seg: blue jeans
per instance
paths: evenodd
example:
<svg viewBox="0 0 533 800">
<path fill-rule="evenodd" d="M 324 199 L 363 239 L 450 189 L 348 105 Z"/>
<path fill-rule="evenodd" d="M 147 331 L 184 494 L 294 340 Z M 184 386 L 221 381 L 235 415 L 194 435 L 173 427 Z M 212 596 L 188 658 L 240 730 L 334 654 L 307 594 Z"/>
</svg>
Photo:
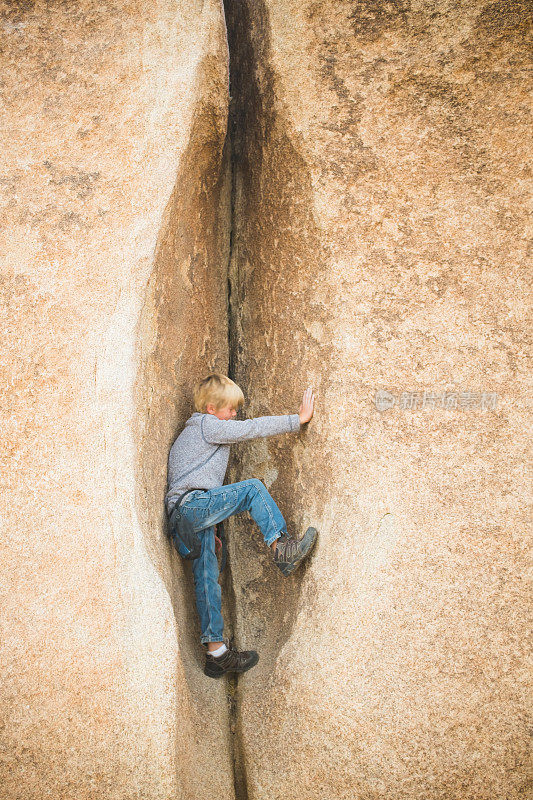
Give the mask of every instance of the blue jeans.
<svg viewBox="0 0 533 800">
<path fill-rule="evenodd" d="M 192 561 L 197 606 L 201 625 L 201 643 L 222 641 L 224 624 L 221 612 L 221 588 L 218 582 L 219 572 L 218 562 L 215 552 L 214 525 L 237 513 L 248 511 L 261 530 L 265 543 L 269 546 L 287 530 L 285 521 L 277 505 L 262 482 L 257 479 L 250 479 L 208 490 L 192 492 L 186 496 L 180 507 L 181 513 L 191 522 L 201 541 L 201 555 Z"/>
</svg>

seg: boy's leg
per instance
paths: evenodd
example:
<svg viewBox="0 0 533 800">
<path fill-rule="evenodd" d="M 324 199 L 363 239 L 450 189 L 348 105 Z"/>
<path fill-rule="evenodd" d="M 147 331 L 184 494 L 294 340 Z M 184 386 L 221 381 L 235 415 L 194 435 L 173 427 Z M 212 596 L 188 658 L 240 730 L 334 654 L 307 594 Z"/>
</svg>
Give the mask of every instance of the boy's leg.
<svg viewBox="0 0 533 800">
<path fill-rule="evenodd" d="M 283 534 L 288 532 L 285 520 L 279 508 L 263 483 L 258 479 L 250 479 L 233 484 L 229 484 L 228 488 L 234 489 L 241 501 L 233 513 L 239 513 L 247 509 L 260 529 L 266 545 L 275 547 L 275 541 Z"/>
<path fill-rule="evenodd" d="M 206 644 L 212 642 L 221 643 L 223 639 L 223 620 L 221 612 L 221 589 L 218 583 L 219 570 L 215 550 L 214 525 L 226 519 L 230 516 L 248 510 L 261 531 L 266 544 L 275 547 L 275 543 L 282 535 L 287 533 L 286 523 L 277 505 L 262 482 L 256 478 L 243 481 L 204 491 L 193 492 L 186 497 L 180 507 L 180 511 L 191 523 L 201 539 L 202 547 L 200 556 L 192 562 L 196 594 L 196 602 L 201 624 L 201 643 Z"/>
<path fill-rule="evenodd" d="M 277 505 L 262 482 L 256 478 L 218 487 L 204 492 L 192 493 L 186 497 L 181 506 L 182 513 L 189 519 L 196 531 L 200 531 L 226 519 L 230 516 L 248 510 L 261 531 L 266 544 L 270 546 L 283 534 L 287 532 L 286 523 Z"/>
<path fill-rule="evenodd" d="M 215 553 L 214 538 L 214 527 L 209 527 L 202 531 L 197 531 L 201 541 L 201 555 L 192 561 L 192 568 L 194 580 L 196 597 L 196 603 L 201 625 L 201 642 L 205 644 L 212 642 L 222 643 L 224 624 L 221 612 L 221 588 L 218 582 L 219 572 L 218 561 Z"/>
</svg>

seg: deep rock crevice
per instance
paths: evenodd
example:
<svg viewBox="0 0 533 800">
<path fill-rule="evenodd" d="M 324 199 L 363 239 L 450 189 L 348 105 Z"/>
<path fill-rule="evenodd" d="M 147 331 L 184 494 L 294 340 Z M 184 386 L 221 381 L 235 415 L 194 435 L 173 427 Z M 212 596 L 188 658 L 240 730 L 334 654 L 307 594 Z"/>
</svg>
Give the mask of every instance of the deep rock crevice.
<svg viewBox="0 0 533 800">
<path fill-rule="evenodd" d="M 270 64 L 269 19 L 267 5 L 258 1 L 251 9 L 250 4 L 224 0 L 230 64 L 230 99 L 227 134 L 231 179 L 231 212 L 227 291 L 228 355 L 228 375 L 243 388 L 247 402 L 246 417 L 285 412 L 290 402 L 297 409 L 298 396 L 290 397 L 290 387 L 286 385 L 282 393 L 274 390 L 267 362 L 258 372 L 253 347 L 253 324 L 249 316 L 250 300 L 248 292 L 260 294 L 254 302 L 272 308 L 271 328 L 275 328 L 277 315 L 284 313 L 295 332 L 303 323 L 292 314 L 285 293 L 277 288 L 276 265 L 268 265 L 264 278 L 249 279 L 255 266 L 260 270 L 264 265 L 260 253 L 248 250 L 251 228 L 266 229 L 267 237 L 277 229 L 286 241 L 285 247 L 315 255 L 321 250 L 319 238 L 312 220 L 308 169 L 284 130 L 285 121 L 275 114 L 275 80 Z M 248 794 L 241 712 L 244 700 L 243 685 L 257 684 L 269 691 L 274 690 L 272 668 L 295 623 L 305 566 L 299 575 L 288 581 L 272 569 L 270 553 L 266 553 L 261 537 L 248 515 L 240 515 L 227 522 L 231 534 L 229 568 L 225 584 L 227 624 L 240 647 L 259 649 L 260 661 L 253 674 L 230 681 L 229 704 L 234 757 L 235 788 L 237 800 L 247 800 Z M 228 473 L 228 483 L 255 476 L 263 480 L 275 497 L 291 529 L 298 530 L 302 523 L 289 484 L 297 471 L 292 450 L 295 442 L 279 439 L 238 448 L 232 453 Z M 247 564 L 259 564 L 260 578 L 247 575 Z M 293 341 L 278 344 L 279 351 L 294 347 Z M 261 181 L 272 179 L 272 191 L 266 190 Z M 267 477 L 270 469 L 279 477 L 272 484 Z M 306 233 L 298 240 L 294 239 L 293 230 Z M 272 153 L 281 158 L 279 164 L 271 163 Z M 269 404 L 271 399 L 285 407 L 277 409 Z M 257 596 L 256 604 L 250 605 L 248 596 Z M 313 344 L 308 342 L 308 351 L 312 356 Z"/>
<path fill-rule="evenodd" d="M 237 361 L 243 345 L 239 342 L 237 321 L 238 307 L 232 294 L 232 283 L 230 271 L 236 241 L 235 208 L 236 183 L 235 176 L 235 109 L 236 99 L 233 95 L 236 90 L 234 86 L 235 62 L 233 29 L 228 25 L 230 0 L 224 0 L 224 9 L 228 41 L 229 59 L 229 90 L 230 98 L 226 142 L 229 157 L 230 193 L 229 247 L 227 265 L 227 324 L 228 346 L 228 376 L 235 380 Z M 227 678 L 227 695 L 235 797 L 236 800 L 248 800 L 248 792 L 238 705 L 239 699 L 238 676 L 232 675 Z M 226 625 L 233 639 L 238 611 L 233 582 L 232 559 L 228 559 L 225 578 L 223 582 L 226 598 L 227 616 Z"/>
</svg>

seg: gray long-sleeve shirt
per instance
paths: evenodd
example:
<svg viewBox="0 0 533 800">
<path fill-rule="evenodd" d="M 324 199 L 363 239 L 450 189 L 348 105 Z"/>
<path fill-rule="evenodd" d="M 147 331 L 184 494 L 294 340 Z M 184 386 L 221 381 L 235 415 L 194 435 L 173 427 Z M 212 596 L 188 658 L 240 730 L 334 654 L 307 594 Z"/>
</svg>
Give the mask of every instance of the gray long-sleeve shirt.
<svg viewBox="0 0 533 800">
<path fill-rule="evenodd" d="M 300 422 L 298 414 L 258 417 L 243 421 L 233 420 L 221 420 L 213 414 L 195 412 L 187 421 L 184 428 L 171 447 L 168 459 L 168 490 L 165 496 L 167 515 L 171 513 L 175 503 L 180 495 L 188 489 L 196 488 L 209 489 L 218 487 L 223 485 L 228 463 L 231 443 L 285 433 L 300 431 Z"/>
</svg>

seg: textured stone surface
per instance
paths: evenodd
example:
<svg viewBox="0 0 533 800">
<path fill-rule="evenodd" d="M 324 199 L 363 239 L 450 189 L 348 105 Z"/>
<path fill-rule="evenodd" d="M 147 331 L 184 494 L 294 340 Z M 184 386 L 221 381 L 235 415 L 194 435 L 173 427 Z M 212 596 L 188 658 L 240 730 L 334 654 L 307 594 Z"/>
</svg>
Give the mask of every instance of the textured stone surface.
<svg viewBox="0 0 533 800">
<path fill-rule="evenodd" d="M 526 3 L 426 3 L 288 0 L 227 2 L 232 33 L 234 204 L 230 297 L 226 282 L 231 187 L 226 133 L 228 52 L 219 2 L 54 3 L 23 1 L 0 3 L 2 50 L 1 254 L 2 398 L 0 782 L 3 800 L 246 797 L 250 800 L 515 800 L 526 796 L 526 607 L 524 569 L 528 525 L 526 380 L 529 319 L 525 208 L 530 179 L 526 59 L 530 22 Z M 191 387 L 208 369 L 227 370 L 227 362 L 249 399 L 246 415 L 295 412 L 306 385 L 317 391 L 317 415 L 305 433 L 237 447 L 228 481 L 260 476 L 270 488 L 293 530 L 316 524 L 321 538 L 311 562 L 287 581 L 276 571 L 253 523 L 241 516 L 230 525 L 233 590 L 226 584 L 226 634 L 235 628 L 239 645 L 260 649 L 261 662 L 238 681 L 236 729 L 230 717 L 233 688 L 203 677 L 189 566 L 180 561 L 164 537 L 163 501 L 168 447 L 191 412 Z M 376 408 L 376 389 L 393 393 L 458 391 L 460 408 Z M 496 407 L 483 410 L 460 392 L 496 392 Z"/>
<path fill-rule="evenodd" d="M 234 797 L 225 687 L 202 676 L 189 574 L 164 538 L 163 504 L 168 449 L 182 421 L 190 414 L 190 384 L 208 368 L 226 369 L 227 356 L 225 263 L 229 246 L 227 160 L 223 154 L 228 104 L 228 55 L 222 7 L 217 0 L 195 1 L 35 3 L 23 1 L 0 4 L 0 33 L 2 41 L 1 302 L 2 353 L 1 550 L 0 606 L 2 610 L 0 774 L 1 800 L 118 799 Z"/>
<path fill-rule="evenodd" d="M 260 663 L 239 681 L 241 772 L 250 800 L 356 800 L 513 800 L 527 795 L 525 554 L 529 527 L 526 458 L 530 421 L 526 413 L 529 284 L 526 269 L 526 203 L 530 184 L 527 58 L 530 23 L 528 3 L 366 2 L 292 0 L 245 1 L 230 4 L 235 175 L 235 212 L 231 275 L 233 374 L 249 399 L 246 415 L 294 412 L 308 384 L 318 392 L 316 417 L 302 436 L 250 443 L 233 463 L 230 479 L 263 478 L 294 530 L 315 524 L 321 536 L 311 563 L 287 581 L 277 573 L 254 525 L 240 516 L 232 526 L 232 559 L 239 645 L 260 649 Z M 393 392 L 497 392 L 496 408 L 481 409 L 459 393 L 459 408 L 375 408 L 374 395 L 379 388 Z"/>
</svg>

